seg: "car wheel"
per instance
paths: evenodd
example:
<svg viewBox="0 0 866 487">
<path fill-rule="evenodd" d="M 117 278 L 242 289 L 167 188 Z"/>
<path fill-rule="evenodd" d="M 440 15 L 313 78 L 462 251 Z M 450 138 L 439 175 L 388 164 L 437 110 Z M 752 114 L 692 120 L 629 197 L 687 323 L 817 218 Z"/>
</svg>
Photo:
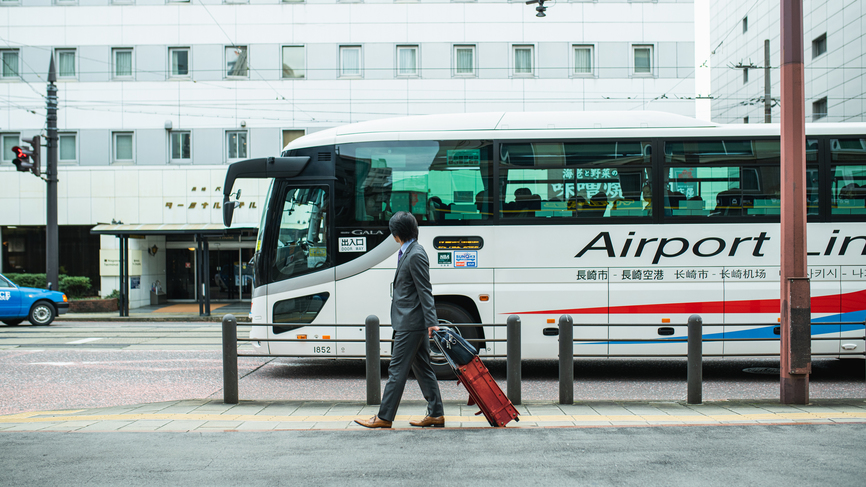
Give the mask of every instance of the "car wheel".
<svg viewBox="0 0 866 487">
<path fill-rule="evenodd" d="M 3 320 L 4 323 L 9 326 L 16 326 L 20 324 L 23 320 L 19 319 L 10 320 L 12 319 L 8 320 Z"/>
<path fill-rule="evenodd" d="M 55 319 L 55 312 L 54 308 L 50 303 L 44 302 L 38 302 L 31 308 L 28 319 L 31 324 L 44 326 L 49 325 Z"/>
<path fill-rule="evenodd" d="M 464 309 L 458 306 L 448 303 L 436 303 L 436 310 L 439 323 L 454 329 L 456 333 L 468 340 L 482 338 L 479 326 L 451 326 L 455 324 L 475 323 L 473 317 Z M 438 379 L 443 380 L 448 380 L 456 378 L 455 373 L 435 344 L 431 339 L 430 341 L 430 353 L 431 363 Z M 482 344 L 470 341 L 471 344 L 477 348 Z"/>
</svg>

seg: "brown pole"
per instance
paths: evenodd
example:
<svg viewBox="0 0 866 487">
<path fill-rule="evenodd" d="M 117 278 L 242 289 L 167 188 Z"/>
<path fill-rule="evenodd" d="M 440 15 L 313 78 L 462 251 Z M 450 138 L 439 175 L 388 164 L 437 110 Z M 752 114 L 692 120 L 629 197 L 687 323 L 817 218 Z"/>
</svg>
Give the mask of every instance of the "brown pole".
<svg viewBox="0 0 866 487">
<path fill-rule="evenodd" d="M 807 404 L 809 400 L 809 376 L 811 364 L 810 301 L 809 281 L 807 277 L 806 220 L 805 120 L 804 79 L 803 0 L 781 0 L 781 196 L 781 272 L 780 287 L 781 309 L 781 343 L 780 400 L 782 404 Z"/>
</svg>

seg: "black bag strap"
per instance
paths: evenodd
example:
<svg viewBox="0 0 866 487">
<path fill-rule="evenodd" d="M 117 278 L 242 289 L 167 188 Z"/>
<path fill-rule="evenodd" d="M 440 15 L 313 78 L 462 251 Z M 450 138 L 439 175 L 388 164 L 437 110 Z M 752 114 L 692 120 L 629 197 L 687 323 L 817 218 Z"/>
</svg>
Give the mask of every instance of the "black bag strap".
<svg viewBox="0 0 866 487">
<path fill-rule="evenodd" d="M 460 375 L 459 368 L 446 351 L 444 350 L 440 341 L 447 340 L 448 335 L 447 335 L 446 331 L 451 331 L 450 328 L 444 327 L 440 327 L 439 331 L 434 330 L 433 333 L 436 337 L 433 341 L 439 349 L 440 351 L 457 375 Z"/>
</svg>

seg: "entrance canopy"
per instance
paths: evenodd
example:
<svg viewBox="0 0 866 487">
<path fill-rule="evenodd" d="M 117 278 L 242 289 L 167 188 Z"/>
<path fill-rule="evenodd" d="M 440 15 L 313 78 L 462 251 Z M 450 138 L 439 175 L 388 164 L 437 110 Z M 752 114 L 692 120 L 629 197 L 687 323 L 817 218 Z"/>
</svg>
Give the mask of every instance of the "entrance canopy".
<svg viewBox="0 0 866 487">
<path fill-rule="evenodd" d="M 221 224 L 99 224 L 91 230 L 91 234 L 103 234 L 120 236 L 173 235 L 181 234 L 192 235 L 221 235 L 225 234 L 228 228 Z M 245 227 L 237 227 L 232 230 L 243 229 Z M 246 227 L 247 230 L 256 227 Z"/>
<path fill-rule="evenodd" d="M 197 244 L 195 256 L 197 270 L 195 280 L 196 297 L 199 304 L 200 316 L 210 316 L 210 286 L 208 286 L 207 271 L 209 264 L 209 243 L 207 237 L 223 236 L 227 233 L 242 230 L 253 230 L 257 227 L 234 227 L 230 229 L 221 224 L 100 224 L 91 229 L 91 234 L 104 235 L 113 235 L 120 239 L 119 263 L 120 267 L 120 295 L 119 302 L 120 316 L 129 316 L 129 298 L 128 294 L 129 284 L 129 238 L 159 235 L 188 235 L 194 238 Z"/>
</svg>

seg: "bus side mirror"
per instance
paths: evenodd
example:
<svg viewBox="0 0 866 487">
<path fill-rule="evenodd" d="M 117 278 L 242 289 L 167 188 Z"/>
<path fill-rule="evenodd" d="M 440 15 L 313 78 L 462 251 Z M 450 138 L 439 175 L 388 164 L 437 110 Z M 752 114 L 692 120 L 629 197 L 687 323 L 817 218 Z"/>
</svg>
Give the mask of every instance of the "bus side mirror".
<svg viewBox="0 0 866 487">
<path fill-rule="evenodd" d="M 233 213 L 234 209 L 239 205 L 239 201 L 229 201 L 229 197 L 225 195 L 223 205 L 223 222 L 226 227 L 230 227 L 231 225 Z"/>
</svg>

